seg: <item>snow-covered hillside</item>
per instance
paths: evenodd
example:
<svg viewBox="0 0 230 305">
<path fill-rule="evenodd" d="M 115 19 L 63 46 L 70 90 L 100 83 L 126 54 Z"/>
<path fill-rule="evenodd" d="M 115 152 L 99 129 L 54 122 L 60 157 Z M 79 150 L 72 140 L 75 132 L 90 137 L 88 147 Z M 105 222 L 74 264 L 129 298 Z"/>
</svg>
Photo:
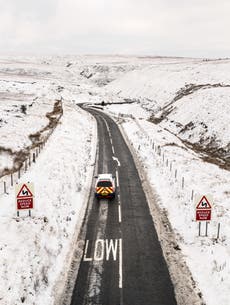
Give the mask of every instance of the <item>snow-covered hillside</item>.
<svg viewBox="0 0 230 305">
<path fill-rule="evenodd" d="M 230 121 L 229 117 L 230 93 L 230 60 L 207 61 L 199 60 L 193 61 L 184 59 L 170 62 L 163 59 L 153 61 L 152 65 L 128 73 L 107 86 L 107 102 L 110 98 L 115 102 L 133 101 L 133 104 L 113 105 L 107 105 L 105 108 L 108 113 L 113 114 L 122 127 L 142 167 L 140 171 L 145 173 L 150 184 L 159 197 L 158 205 L 161 209 L 163 218 L 166 213 L 176 235 L 176 239 L 178 244 L 177 251 L 182 251 L 183 258 L 189 267 L 195 282 L 195 287 L 199 286 L 204 303 L 210 305 L 228 305 L 230 298 L 230 267 L 229 263 L 230 243 L 229 183 L 230 155 Z M 201 237 L 198 236 L 198 224 L 195 220 L 195 208 L 198 199 L 202 194 L 211 196 L 213 208 L 212 220 L 209 225 L 206 238 L 205 223 L 201 227 Z M 169 264 L 172 263 L 172 277 L 174 278 L 173 266 L 177 256 L 166 247 L 164 250 Z M 160 240 L 168 239 L 159 229 Z M 218 225 L 220 225 L 220 234 L 218 237 Z M 157 223 L 159 218 L 154 216 Z M 188 298 L 187 303 L 191 304 Z"/>
<path fill-rule="evenodd" d="M 154 123 L 159 123 L 177 136 L 198 151 L 205 153 L 207 157 L 225 168 L 229 168 L 230 156 L 229 158 L 230 148 L 229 144 L 230 140 L 228 125 L 229 127 L 229 120 L 228 116 L 230 104 L 230 60 L 216 60 L 211 61 L 203 60 L 189 60 L 183 59 L 171 60 L 154 60 L 151 65 L 140 70 L 136 70 L 128 73 L 107 86 L 108 91 L 118 95 L 122 98 L 135 99 L 140 103 L 141 107 L 146 109 L 150 114 L 150 120 Z"/>
<path fill-rule="evenodd" d="M 1 175 L 0 184 L 0 232 L 9 232 L 0 238 L 0 304 L 7 305 L 21 304 L 53 305 L 65 282 L 66 273 L 71 260 L 71 255 L 74 248 L 73 244 L 83 216 L 93 172 L 97 136 L 95 121 L 75 104 L 97 104 L 116 119 L 125 134 L 142 173 L 146 176 L 150 187 L 158 196 L 159 212 L 168 217 L 169 224 L 173 229 L 177 245 L 174 254 L 164 249 L 169 264 L 171 254 L 174 265 L 178 257 L 182 258 L 182 263 L 190 268 L 194 289 L 198 291 L 207 305 L 229 305 L 230 295 L 230 242 L 229 184 L 230 128 L 229 112 L 230 98 L 230 60 L 203 60 L 197 59 L 112 56 L 59 56 L 39 58 L 7 57 L 0 58 L 0 168 Z M 25 213 L 16 218 L 14 189 L 11 185 L 10 171 L 14 182 L 35 182 L 35 208 L 30 219 Z M 194 219 L 195 209 L 195 198 L 197 194 L 209 194 L 213 199 L 213 219 L 209 226 L 208 238 L 204 236 L 204 226 L 202 226 L 202 236 L 198 237 L 198 226 Z M 46 144 L 31 167 L 25 167 L 25 161 L 44 141 Z M 63 113 L 56 114 L 55 107 L 56 101 L 60 101 Z M 171 277 L 177 285 L 175 270 L 170 266 Z M 168 237 L 159 232 L 159 238 L 164 245 L 164 239 Z M 220 236 L 217 240 L 217 226 L 221 224 Z M 56 124 L 50 125 L 52 119 L 57 119 Z M 20 179 L 17 171 L 22 166 Z M 4 181 L 7 185 L 4 193 Z"/>
</svg>

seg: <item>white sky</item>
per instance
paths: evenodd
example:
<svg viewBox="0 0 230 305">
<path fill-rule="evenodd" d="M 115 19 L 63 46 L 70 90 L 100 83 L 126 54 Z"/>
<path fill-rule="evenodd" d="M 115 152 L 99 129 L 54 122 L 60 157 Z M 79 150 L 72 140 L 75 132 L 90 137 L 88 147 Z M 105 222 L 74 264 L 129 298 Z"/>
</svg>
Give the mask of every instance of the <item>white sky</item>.
<svg viewBox="0 0 230 305">
<path fill-rule="evenodd" d="M 230 0 L 124 0 L 0 0 L 0 54 L 10 54 L 15 53 L 24 54 L 125 54 L 209 57 L 230 57 Z"/>
</svg>

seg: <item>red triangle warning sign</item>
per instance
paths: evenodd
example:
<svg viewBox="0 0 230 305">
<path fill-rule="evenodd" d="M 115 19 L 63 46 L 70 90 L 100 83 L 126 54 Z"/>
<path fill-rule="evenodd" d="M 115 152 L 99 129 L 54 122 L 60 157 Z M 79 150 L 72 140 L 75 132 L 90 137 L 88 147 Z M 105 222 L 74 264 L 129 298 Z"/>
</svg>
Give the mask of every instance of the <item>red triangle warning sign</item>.
<svg viewBox="0 0 230 305">
<path fill-rule="evenodd" d="M 20 190 L 17 195 L 17 198 L 20 198 L 33 197 L 33 195 L 29 189 L 26 184 L 23 184 Z"/>
<path fill-rule="evenodd" d="M 196 207 L 196 209 L 210 209 L 212 208 L 207 198 L 205 197 L 207 196 L 203 196 Z"/>
</svg>

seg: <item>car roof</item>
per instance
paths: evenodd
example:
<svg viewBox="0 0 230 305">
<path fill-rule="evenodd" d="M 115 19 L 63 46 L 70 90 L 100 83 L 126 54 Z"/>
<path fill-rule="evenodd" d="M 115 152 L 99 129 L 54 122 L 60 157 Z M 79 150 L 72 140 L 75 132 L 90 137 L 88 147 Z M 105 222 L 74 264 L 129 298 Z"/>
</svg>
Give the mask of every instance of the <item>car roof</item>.
<svg viewBox="0 0 230 305">
<path fill-rule="evenodd" d="M 98 180 L 112 180 L 112 174 L 99 174 L 98 176 Z"/>
</svg>

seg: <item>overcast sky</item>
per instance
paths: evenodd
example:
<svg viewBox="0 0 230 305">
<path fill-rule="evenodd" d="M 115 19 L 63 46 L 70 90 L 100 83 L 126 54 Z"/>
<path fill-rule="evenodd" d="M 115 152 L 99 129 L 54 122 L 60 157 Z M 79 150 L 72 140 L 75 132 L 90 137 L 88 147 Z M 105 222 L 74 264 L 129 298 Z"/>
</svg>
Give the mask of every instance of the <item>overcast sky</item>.
<svg viewBox="0 0 230 305">
<path fill-rule="evenodd" d="M 95 0 L 0 0 L 0 54 L 112 54 L 127 54 L 208 57 L 230 57 L 230 0 Z"/>
</svg>

